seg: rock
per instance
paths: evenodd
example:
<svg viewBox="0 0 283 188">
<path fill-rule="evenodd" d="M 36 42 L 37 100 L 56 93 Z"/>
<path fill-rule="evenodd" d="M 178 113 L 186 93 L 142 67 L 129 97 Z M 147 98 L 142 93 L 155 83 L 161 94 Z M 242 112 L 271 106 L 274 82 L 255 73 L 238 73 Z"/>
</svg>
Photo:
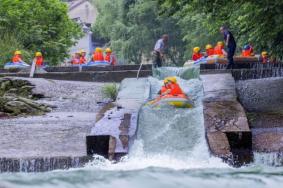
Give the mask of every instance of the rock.
<svg viewBox="0 0 283 188">
<path fill-rule="evenodd" d="M 48 106 L 43 104 L 39 104 L 32 100 L 33 94 L 32 92 L 34 87 L 32 84 L 25 80 L 15 79 L 4 78 L 0 79 L 0 111 L 6 114 L 10 114 L 15 116 L 20 115 L 38 115 L 42 114 L 51 110 Z"/>
<path fill-rule="evenodd" d="M 29 114 L 34 114 L 35 112 L 35 110 L 27 104 L 23 102 L 19 101 L 10 101 L 6 103 L 4 107 L 4 111 L 12 114 L 12 115 Z"/>
</svg>

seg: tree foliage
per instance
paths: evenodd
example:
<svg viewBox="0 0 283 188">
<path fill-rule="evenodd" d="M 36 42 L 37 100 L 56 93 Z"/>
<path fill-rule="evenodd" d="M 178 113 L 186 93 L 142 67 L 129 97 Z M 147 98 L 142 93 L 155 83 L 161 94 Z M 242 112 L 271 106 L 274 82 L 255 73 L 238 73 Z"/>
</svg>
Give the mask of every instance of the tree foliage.
<svg viewBox="0 0 283 188">
<path fill-rule="evenodd" d="M 79 26 L 71 20 L 69 18 L 67 14 L 67 5 L 59 0 L 1 0 L 0 13 L 0 42 L 1 44 L 0 49 L 1 63 L 9 61 L 13 52 L 17 49 L 25 51 L 24 59 L 30 58 L 34 53 L 36 51 L 42 51 L 46 60 L 53 64 L 57 63 L 64 60 L 68 54 L 69 47 L 75 44 L 75 40 L 81 36 L 81 30 Z"/>
<path fill-rule="evenodd" d="M 95 36 L 109 40 L 109 44 L 116 52 L 119 58 L 124 60 L 129 63 L 140 63 L 144 57 L 148 59 L 156 41 L 162 34 L 167 33 L 170 35 L 170 47 L 168 50 L 168 61 L 176 64 L 183 63 L 184 51 L 184 46 L 185 44 L 180 37 L 181 31 L 178 26 L 177 21 L 174 17 L 159 16 L 159 7 L 157 1 L 153 0 L 108 0 L 100 1 L 95 1 L 99 14 L 93 30 Z"/>
<path fill-rule="evenodd" d="M 233 0 L 229 1 L 223 0 L 159 0 L 159 3 L 162 8 L 160 12 L 162 14 L 169 14 L 169 16 L 174 16 L 182 14 L 179 20 L 189 19 L 193 19 L 192 15 L 205 15 L 205 17 L 202 21 L 203 26 L 202 29 L 208 31 L 211 36 L 216 33 L 220 25 L 226 25 L 231 28 L 238 42 L 239 46 L 241 46 L 247 43 L 252 43 L 257 51 L 266 50 L 272 53 L 276 57 L 282 59 L 283 55 L 283 1 L 281 0 L 275 0 L 271 1 L 267 0 L 256 1 L 250 0 Z M 189 12 L 187 7 L 191 7 Z"/>
<path fill-rule="evenodd" d="M 105 1 L 95 0 L 99 14 L 97 21 L 93 29 L 96 36 L 101 37 L 109 41 L 109 45 L 117 51 L 120 58 L 127 60 L 131 62 L 139 63 L 143 57 L 150 57 L 150 53 L 156 40 L 163 33 L 168 33 L 170 36 L 170 45 L 168 56 L 171 62 L 177 64 L 182 63 L 192 55 L 192 48 L 196 46 L 204 47 L 207 43 L 215 44 L 218 40 L 223 40 L 223 36 L 219 32 L 220 26 L 225 25 L 229 27 L 237 40 L 238 52 L 244 44 L 251 43 L 254 47 L 256 52 L 259 53 L 265 49 L 275 57 L 282 59 L 283 53 L 283 0 L 277 0 L 270 1 L 266 0 L 257 1 L 249 0 L 233 0 L 229 1 L 223 0 L 114 0 L 103 0 Z"/>
</svg>

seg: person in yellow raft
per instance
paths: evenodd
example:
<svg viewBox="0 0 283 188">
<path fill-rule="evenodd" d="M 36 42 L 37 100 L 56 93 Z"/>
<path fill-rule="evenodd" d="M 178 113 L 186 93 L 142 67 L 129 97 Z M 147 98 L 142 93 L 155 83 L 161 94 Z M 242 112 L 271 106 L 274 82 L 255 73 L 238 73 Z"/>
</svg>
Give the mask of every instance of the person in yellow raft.
<svg viewBox="0 0 283 188">
<path fill-rule="evenodd" d="M 164 79 L 164 87 L 163 85 L 159 93 L 161 98 L 162 97 L 163 97 L 167 95 L 172 96 L 176 96 L 185 95 L 184 93 L 177 82 L 177 81 L 176 77 L 168 77 Z"/>
<path fill-rule="evenodd" d="M 176 77 L 168 77 L 164 79 L 164 84 L 159 92 L 158 91 L 159 96 L 154 100 L 148 103 L 152 105 L 157 105 L 159 102 L 160 101 L 164 102 L 172 106 L 179 108 L 192 108 L 193 106 L 193 104 L 188 98 L 181 88 L 177 82 L 177 81 Z"/>
</svg>

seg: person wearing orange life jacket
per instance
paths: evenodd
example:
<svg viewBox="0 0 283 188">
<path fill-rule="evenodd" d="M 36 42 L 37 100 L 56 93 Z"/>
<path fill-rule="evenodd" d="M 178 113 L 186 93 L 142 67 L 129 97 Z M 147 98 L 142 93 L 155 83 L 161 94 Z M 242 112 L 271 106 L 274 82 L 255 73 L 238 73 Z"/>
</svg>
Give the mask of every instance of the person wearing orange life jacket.
<svg viewBox="0 0 283 188">
<path fill-rule="evenodd" d="M 248 44 L 249 45 L 246 45 L 243 47 L 242 54 L 243 57 L 247 57 L 254 56 L 253 51 L 253 47 L 252 46 Z"/>
<path fill-rule="evenodd" d="M 80 63 L 80 52 L 76 52 L 72 58 L 71 63 L 74 65 L 79 65 Z"/>
<path fill-rule="evenodd" d="M 15 64 L 20 64 L 26 66 L 31 66 L 22 60 L 22 55 L 21 51 L 17 50 L 17 52 L 16 50 L 12 59 L 12 63 Z"/>
<path fill-rule="evenodd" d="M 80 52 L 80 57 L 79 64 L 85 64 L 87 62 L 86 55 L 86 51 L 83 49 L 81 49 Z"/>
<path fill-rule="evenodd" d="M 93 56 L 93 61 L 96 62 L 104 62 L 104 59 L 103 52 L 102 48 L 96 48 L 94 53 Z"/>
<path fill-rule="evenodd" d="M 206 47 L 206 56 L 210 56 L 214 55 L 214 50 L 211 44 L 207 44 Z"/>
<path fill-rule="evenodd" d="M 42 67 L 44 62 L 44 60 L 41 52 L 36 52 L 35 54 L 35 58 L 34 59 L 36 67 Z"/>
<path fill-rule="evenodd" d="M 196 61 L 203 57 L 203 56 L 200 52 L 200 47 L 194 47 L 193 50 L 192 60 L 195 61 Z"/>
<path fill-rule="evenodd" d="M 163 82 L 164 82 L 164 85 L 163 85 L 158 93 L 161 97 L 162 96 L 165 95 L 167 90 L 170 89 L 168 84 L 169 82 L 167 78 L 165 78 Z"/>
<path fill-rule="evenodd" d="M 220 41 L 218 42 L 217 43 L 217 44 L 214 49 L 214 55 L 219 55 L 217 56 L 224 57 L 222 56 L 226 55 L 226 53 L 224 49 L 224 42 Z"/>
<path fill-rule="evenodd" d="M 15 63 L 25 63 L 22 59 L 22 55 L 21 51 L 17 50 L 17 52 L 16 50 L 12 59 L 12 62 Z"/>
<path fill-rule="evenodd" d="M 185 95 L 184 93 L 177 82 L 177 81 L 176 77 L 168 77 L 166 78 L 167 82 L 168 82 L 166 88 L 168 89 L 161 95 L 163 96 L 167 95 L 174 96 Z"/>
<path fill-rule="evenodd" d="M 106 55 L 104 60 L 110 64 L 111 65 L 116 65 L 116 57 L 112 54 L 112 50 L 110 48 L 106 48 L 105 53 L 106 51 Z"/>
</svg>

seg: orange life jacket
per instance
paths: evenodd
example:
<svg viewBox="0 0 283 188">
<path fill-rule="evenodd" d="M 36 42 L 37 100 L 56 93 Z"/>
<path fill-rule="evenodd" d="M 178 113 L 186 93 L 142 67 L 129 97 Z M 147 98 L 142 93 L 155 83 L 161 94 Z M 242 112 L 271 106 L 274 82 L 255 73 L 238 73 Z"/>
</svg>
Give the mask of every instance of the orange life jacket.
<svg viewBox="0 0 283 188">
<path fill-rule="evenodd" d="M 43 66 L 43 64 L 44 60 L 42 56 L 38 56 L 40 57 L 36 57 L 36 66 L 39 67 Z"/>
<path fill-rule="evenodd" d="M 116 59 L 114 55 L 111 54 L 113 53 L 106 53 L 105 59 L 104 60 L 108 62 L 108 63 L 112 65 L 116 65 Z"/>
<path fill-rule="evenodd" d="M 243 50 L 242 52 L 242 56 L 247 57 L 248 57 L 252 56 L 253 52 L 253 49 L 251 48 L 248 50 Z"/>
<path fill-rule="evenodd" d="M 21 55 L 14 55 L 12 59 L 13 64 L 14 63 L 18 63 L 22 61 Z"/>
<path fill-rule="evenodd" d="M 168 86 L 170 87 L 170 91 L 169 95 L 175 96 L 184 94 L 184 93 L 180 87 L 177 83 L 172 83 Z"/>
<path fill-rule="evenodd" d="M 94 52 L 93 57 L 93 61 L 104 61 L 104 57 L 102 52 Z"/>
<path fill-rule="evenodd" d="M 206 52 L 207 56 L 211 56 L 214 55 L 214 49 L 212 47 L 211 49 L 207 49 Z"/>
<path fill-rule="evenodd" d="M 218 55 L 223 56 L 224 55 L 223 51 L 224 47 L 219 45 L 216 45 L 214 49 L 214 55 Z"/>
<path fill-rule="evenodd" d="M 203 57 L 204 56 L 200 53 L 193 53 L 192 58 L 193 61 L 195 61 Z"/>
<path fill-rule="evenodd" d="M 86 59 L 85 56 L 81 56 L 80 58 L 80 62 L 78 63 L 82 64 L 85 64 L 86 63 Z"/>
</svg>

